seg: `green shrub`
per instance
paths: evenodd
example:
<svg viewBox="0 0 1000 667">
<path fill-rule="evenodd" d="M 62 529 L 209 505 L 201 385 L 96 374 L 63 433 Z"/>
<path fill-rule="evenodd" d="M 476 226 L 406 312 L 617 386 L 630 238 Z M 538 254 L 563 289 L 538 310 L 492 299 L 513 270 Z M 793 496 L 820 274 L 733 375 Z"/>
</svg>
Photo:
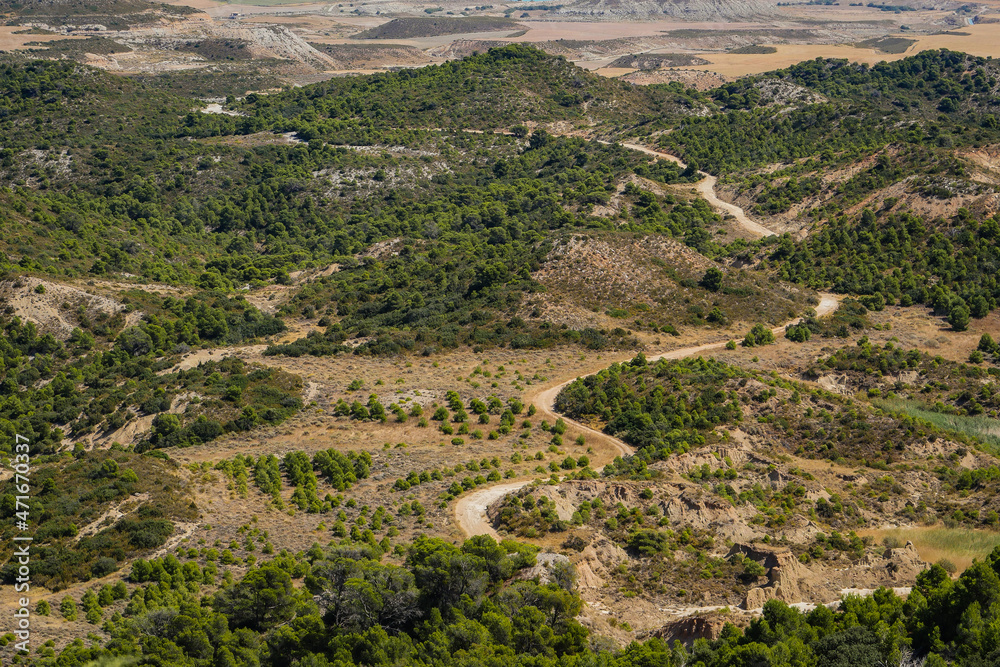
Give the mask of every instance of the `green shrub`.
<svg viewBox="0 0 1000 667">
<path fill-rule="evenodd" d="M 77 617 L 77 606 L 75 601 L 70 596 L 64 597 L 60 603 L 60 614 L 68 621 L 75 621 Z"/>
<path fill-rule="evenodd" d="M 753 326 L 750 332 L 747 333 L 742 343 L 744 347 L 751 347 L 769 345 L 775 342 L 774 336 L 772 331 L 762 324 L 758 323 Z"/>
</svg>

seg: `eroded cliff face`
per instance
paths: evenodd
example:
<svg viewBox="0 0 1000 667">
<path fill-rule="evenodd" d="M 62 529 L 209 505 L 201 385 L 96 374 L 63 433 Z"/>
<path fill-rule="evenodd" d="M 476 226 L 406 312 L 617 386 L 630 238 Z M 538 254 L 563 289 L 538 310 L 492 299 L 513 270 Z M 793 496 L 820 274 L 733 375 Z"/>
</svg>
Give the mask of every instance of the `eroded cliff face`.
<svg viewBox="0 0 1000 667">
<path fill-rule="evenodd" d="M 658 630 L 650 633 L 650 637 L 663 639 L 670 643 L 674 641 L 679 641 L 686 645 L 691 645 L 697 639 L 703 639 L 714 640 L 720 637 L 728 619 L 717 617 L 704 617 L 699 616 L 680 619 L 667 624 Z"/>
<path fill-rule="evenodd" d="M 821 603 L 825 599 L 834 600 L 846 590 L 862 591 L 882 587 L 904 587 L 914 581 L 918 573 L 930 566 L 920 559 L 912 543 L 908 541 L 904 548 L 886 549 L 881 556 L 868 554 L 857 563 L 848 568 L 809 567 L 801 563 L 790 549 L 758 544 L 734 544 L 727 557 L 742 553 L 745 558 L 758 562 L 767 570 L 767 583 L 750 589 L 747 593 L 742 606 L 746 610 L 760 609 L 770 598 L 789 603 Z"/>
</svg>

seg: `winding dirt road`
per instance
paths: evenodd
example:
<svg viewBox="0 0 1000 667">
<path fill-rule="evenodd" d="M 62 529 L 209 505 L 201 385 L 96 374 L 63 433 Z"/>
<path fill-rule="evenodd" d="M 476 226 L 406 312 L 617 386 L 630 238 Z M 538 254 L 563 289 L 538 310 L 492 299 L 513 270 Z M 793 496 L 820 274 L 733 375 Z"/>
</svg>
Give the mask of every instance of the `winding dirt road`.
<svg viewBox="0 0 1000 667">
<path fill-rule="evenodd" d="M 747 231 L 760 237 L 774 236 L 776 233 L 748 217 L 742 208 L 718 198 L 715 188 L 718 178 L 703 171 L 698 171 L 703 178 L 695 185 L 697 192 L 705 198 L 711 206 L 733 216 L 737 223 Z M 643 146 L 639 144 L 621 142 L 621 146 L 648 154 L 655 157 L 673 162 L 686 169 L 686 165 L 679 157 Z"/>
<path fill-rule="evenodd" d="M 719 198 L 716 192 L 717 177 L 699 170 L 702 179 L 695 184 L 696 191 L 714 208 L 722 213 L 731 215 L 738 224 L 746 231 L 759 237 L 775 236 L 776 233 L 750 218 L 742 208 Z M 643 145 L 629 142 L 614 142 L 606 140 L 596 139 L 597 143 L 608 145 L 616 143 L 626 148 L 647 154 L 656 158 L 672 162 L 683 168 L 688 167 L 678 156 L 655 150 Z M 580 136 L 573 133 L 560 133 L 552 130 L 548 130 L 551 134 L 559 136 Z M 483 134 L 484 130 L 470 129 L 464 129 L 463 132 L 478 134 Z M 497 134 L 513 135 L 511 130 L 492 130 Z M 424 128 L 430 131 L 446 131 L 441 128 Z"/>
<path fill-rule="evenodd" d="M 486 509 L 493 503 L 505 496 L 533 483 L 534 479 L 503 483 L 479 489 L 459 499 L 454 510 L 456 520 L 461 531 L 468 537 L 479 535 L 488 535 L 499 541 L 500 537 L 489 521 Z M 577 378 L 571 378 L 538 392 L 533 401 L 539 417 L 553 420 L 561 418 L 576 431 L 585 433 L 590 441 L 610 445 L 612 450 L 617 449 L 621 456 L 626 456 L 633 452 L 632 448 L 620 440 L 560 414 L 555 411 L 554 404 L 559 392 Z M 722 340 L 709 343 L 663 352 L 647 358 L 650 363 L 663 359 L 676 360 L 698 355 L 708 351 L 724 347 L 728 340 Z M 821 299 L 815 310 L 817 317 L 825 316 L 835 311 L 839 305 L 836 295 L 820 293 Z M 800 317 L 772 329 L 776 337 L 783 334 L 786 326 L 800 322 Z M 602 465 L 597 471 L 604 470 Z"/>
</svg>

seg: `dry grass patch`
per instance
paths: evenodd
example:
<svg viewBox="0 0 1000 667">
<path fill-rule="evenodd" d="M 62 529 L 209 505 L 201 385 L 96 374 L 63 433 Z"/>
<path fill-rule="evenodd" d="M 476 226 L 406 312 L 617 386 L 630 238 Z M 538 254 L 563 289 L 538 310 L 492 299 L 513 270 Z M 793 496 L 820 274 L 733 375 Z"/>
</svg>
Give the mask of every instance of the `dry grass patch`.
<svg viewBox="0 0 1000 667">
<path fill-rule="evenodd" d="M 912 542 L 922 560 L 933 563 L 943 560 L 949 561 L 956 566 L 958 574 L 964 571 L 976 559 L 981 560 L 1000 544 L 1000 532 L 962 528 L 949 528 L 940 525 L 929 527 L 900 528 L 859 532 L 861 536 L 870 535 L 878 541 L 887 539 L 896 540 L 904 544 L 908 541 Z"/>
</svg>

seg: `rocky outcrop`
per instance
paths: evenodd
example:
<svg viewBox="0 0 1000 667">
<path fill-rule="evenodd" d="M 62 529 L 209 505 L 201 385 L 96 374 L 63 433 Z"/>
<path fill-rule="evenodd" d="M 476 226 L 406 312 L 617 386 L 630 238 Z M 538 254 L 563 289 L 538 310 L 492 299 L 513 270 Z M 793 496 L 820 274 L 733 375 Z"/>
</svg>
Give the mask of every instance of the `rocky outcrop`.
<svg viewBox="0 0 1000 667">
<path fill-rule="evenodd" d="M 848 568 L 826 568 L 821 565 L 809 567 L 801 563 L 790 549 L 759 544 L 734 544 L 727 557 L 741 553 L 748 559 L 758 562 L 767 569 L 768 584 L 749 589 L 742 605 L 745 610 L 760 609 L 768 600 L 775 599 L 788 603 L 807 602 L 826 604 L 839 598 L 842 590 L 863 588 L 869 590 L 883 586 L 899 588 L 898 584 L 909 584 L 929 565 L 920 559 L 912 543 L 908 542 L 903 548 L 887 549 L 881 556 L 869 554 Z"/>
<path fill-rule="evenodd" d="M 579 574 L 578 586 L 582 589 L 599 589 L 604 586 L 606 579 L 610 578 L 609 569 L 613 568 L 619 564 L 629 559 L 625 551 L 602 535 L 597 535 L 593 542 L 586 546 L 575 563 Z"/>
<path fill-rule="evenodd" d="M 741 515 L 738 509 L 722 498 L 705 493 L 699 489 L 688 489 L 660 503 L 663 515 L 676 524 L 711 530 L 721 539 L 746 541 L 760 537 L 748 524 L 746 518 Z"/>
<path fill-rule="evenodd" d="M 734 507 L 727 501 L 716 496 L 705 494 L 698 490 L 686 490 L 681 493 L 662 502 L 661 507 L 664 515 L 671 520 L 696 527 L 702 527 L 715 522 L 724 521 L 738 521 L 739 516 Z"/>
<path fill-rule="evenodd" d="M 747 610 L 758 609 L 762 608 L 767 601 L 773 597 L 767 589 L 757 587 L 748 591 L 743 604 L 743 608 Z"/>
<path fill-rule="evenodd" d="M 851 395 L 852 391 L 849 384 L 849 380 L 847 374 L 836 374 L 832 373 L 820 377 L 815 380 L 818 385 L 823 389 L 832 393 L 844 395 Z"/>
<path fill-rule="evenodd" d="M 802 584 L 805 579 L 809 578 L 809 571 L 788 548 L 757 544 L 735 544 L 727 555 L 728 559 L 740 552 L 745 558 L 761 563 L 767 570 L 768 582 L 767 586 L 752 588 L 747 594 L 743 607 L 748 610 L 760 608 L 767 600 L 776 599 L 789 603 L 801 601 L 804 593 Z"/>
<path fill-rule="evenodd" d="M 865 556 L 856 567 L 870 569 L 880 583 L 909 583 L 915 580 L 916 575 L 928 567 L 928 563 L 921 560 L 912 542 L 908 541 L 903 548 L 886 549 L 881 557 L 870 554 Z"/>
<path fill-rule="evenodd" d="M 649 637 L 658 638 L 664 640 L 669 644 L 678 641 L 690 646 L 697 639 L 703 639 L 714 640 L 719 638 L 725 625 L 725 621 L 721 618 L 689 617 L 672 622 L 651 633 Z"/>
</svg>

